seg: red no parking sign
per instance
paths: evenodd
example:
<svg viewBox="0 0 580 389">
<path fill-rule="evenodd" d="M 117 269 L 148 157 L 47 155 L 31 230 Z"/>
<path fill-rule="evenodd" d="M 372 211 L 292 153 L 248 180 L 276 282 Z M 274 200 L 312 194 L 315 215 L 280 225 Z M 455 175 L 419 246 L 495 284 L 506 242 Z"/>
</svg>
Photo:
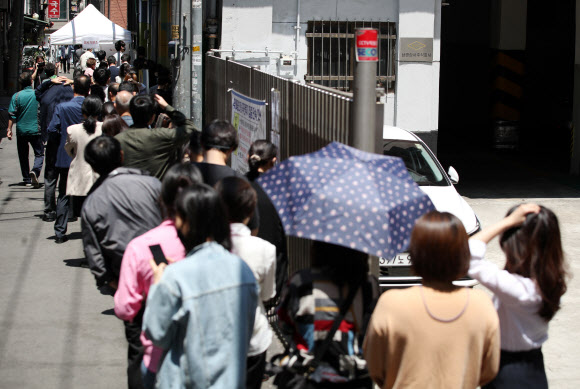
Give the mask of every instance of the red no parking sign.
<svg viewBox="0 0 580 389">
<path fill-rule="evenodd" d="M 370 28 L 362 28 L 356 30 L 356 62 L 363 62 L 367 61 L 378 62 L 378 30 Z"/>
</svg>

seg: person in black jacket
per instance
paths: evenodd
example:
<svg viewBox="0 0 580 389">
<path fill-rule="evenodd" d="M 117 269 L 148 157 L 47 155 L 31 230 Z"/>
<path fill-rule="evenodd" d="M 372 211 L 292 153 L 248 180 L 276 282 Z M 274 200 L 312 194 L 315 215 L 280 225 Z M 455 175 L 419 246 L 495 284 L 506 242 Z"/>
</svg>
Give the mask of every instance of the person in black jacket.
<svg viewBox="0 0 580 389">
<path fill-rule="evenodd" d="M 288 262 L 286 236 L 281 221 L 275 208 L 267 195 L 263 190 L 256 180 L 260 175 L 275 166 L 277 160 L 278 150 L 277 146 L 266 140 L 256 140 L 249 149 L 248 158 L 249 171 L 246 176 L 257 194 L 258 202 L 258 209 L 260 216 L 260 226 L 257 236 L 273 244 L 276 248 L 276 255 L 277 259 L 276 268 L 276 297 L 269 302 L 268 306 L 273 306 L 277 305 L 277 301 L 283 286 L 288 282 Z"/>
<path fill-rule="evenodd" d="M 72 81 L 65 77 L 57 77 L 45 81 L 36 88 L 35 92 L 37 101 L 39 102 L 39 124 L 43 141 L 46 142 L 45 152 L 44 175 L 44 210 L 42 220 L 48 222 L 54 222 L 56 218 L 56 189 L 59 175 L 55 166 L 59 142 L 54 139 L 48 139 L 47 134 L 47 128 L 54 113 L 55 107 L 61 103 L 70 101 L 74 97 L 74 93 L 71 87 Z M 46 71 L 50 71 L 51 67 L 49 65 Z"/>
</svg>

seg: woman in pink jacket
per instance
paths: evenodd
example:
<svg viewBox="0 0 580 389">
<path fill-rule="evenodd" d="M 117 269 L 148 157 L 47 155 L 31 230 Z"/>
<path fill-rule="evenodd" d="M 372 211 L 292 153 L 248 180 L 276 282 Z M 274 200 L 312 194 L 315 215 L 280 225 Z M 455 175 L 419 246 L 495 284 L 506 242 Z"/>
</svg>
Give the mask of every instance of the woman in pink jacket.
<svg viewBox="0 0 580 389">
<path fill-rule="evenodd" d="M 203 179 L 198 169 L 190 163 L 175 165 L 168 170 L 162 182 L 161 197 L 161 203 L 165 219 L 159 226 L 132 240 L 127 247 L 122 260 L 118 288 L 114 296 L 115 306 L 115 313 L 120 319 L 131 323 L 125 327 L 134 329 L 131 334 L 126 329 L 126 334 L 129 345 L 129 353 L 138 353 L 142 345 L 143 353 L 142 362 L 138 355 L 130 361 L 128 369 L 129 378 L 134 369 L 141 368 L 144 388 L 153 388 L 155 383 L 155 377 L 162 354 L 162 350 L 154 346 L 141 332 L 142 318 L 149 289 L 153 281 L 153 273 L 150 263 L 153 256 L 150 246 L 159 245 L 169 264 L 185 258 L 185 249 L 179 237 L 174 223 L 175 213 L 174 202 L 177 195 L 182 189 L 196 183 L 202 183 Z"/>
</svg>

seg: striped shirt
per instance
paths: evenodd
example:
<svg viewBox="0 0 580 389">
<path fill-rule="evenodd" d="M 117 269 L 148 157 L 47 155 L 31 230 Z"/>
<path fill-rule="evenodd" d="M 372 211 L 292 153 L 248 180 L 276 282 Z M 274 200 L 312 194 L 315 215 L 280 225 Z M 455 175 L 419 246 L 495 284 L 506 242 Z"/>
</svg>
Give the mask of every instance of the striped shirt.
<svg viewBox="0 0 580 389">
<path fill-rule="evenodd" d="M 332 281 L 324 269 L 305 269 L 294 274 L 289 283 L 282 293 L 278 314 L 282 331 L 292 338 L 298 350 L 312 353 L 318 343 L 323 342 L 332 326 L 348 293 L 348 286 L 340 287 Z M 321 359 L 338 374 L 343 376 L 348 374 L 340 371 L 340 355 L 346 355 L 362 359 L 362 345 L 368 322 L 375 306 L 379 293 L 376 278 L 369 276 L 357 293 L 352 305 L 346 313 L 333 338 L 333 342 Z"/>
</svg>

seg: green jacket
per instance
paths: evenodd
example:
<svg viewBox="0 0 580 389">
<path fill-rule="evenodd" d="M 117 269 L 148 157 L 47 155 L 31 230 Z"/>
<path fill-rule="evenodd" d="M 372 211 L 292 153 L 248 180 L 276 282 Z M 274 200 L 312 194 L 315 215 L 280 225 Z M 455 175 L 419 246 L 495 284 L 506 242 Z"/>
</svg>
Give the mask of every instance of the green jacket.
<svg viewBox="0 0 580 389">
<path fill-rule="evenodd" d="M 40 132 L 38 124 L 38 102 L 33 88 L 30 86 L 13 95 L 9 105 L 9 115 L 16 124 L 16 135 L 40 135 Z"/>
<path fill-rule="evenodd" d="M 170 106 L 166 106 L 166 112 L 177 128 L 130 128 L 114 136 L 120 143 L 124 155 L 123 166 L 127 167 L 136 168 L 147 171 L 153 176 L 161 180 L 169 167 L 174 163 L 179 161 L 182 146 L 188 141 L 191 134 L 196 129 L 192 121 L 185 118 L 185 116 Z"/>
</svg>

